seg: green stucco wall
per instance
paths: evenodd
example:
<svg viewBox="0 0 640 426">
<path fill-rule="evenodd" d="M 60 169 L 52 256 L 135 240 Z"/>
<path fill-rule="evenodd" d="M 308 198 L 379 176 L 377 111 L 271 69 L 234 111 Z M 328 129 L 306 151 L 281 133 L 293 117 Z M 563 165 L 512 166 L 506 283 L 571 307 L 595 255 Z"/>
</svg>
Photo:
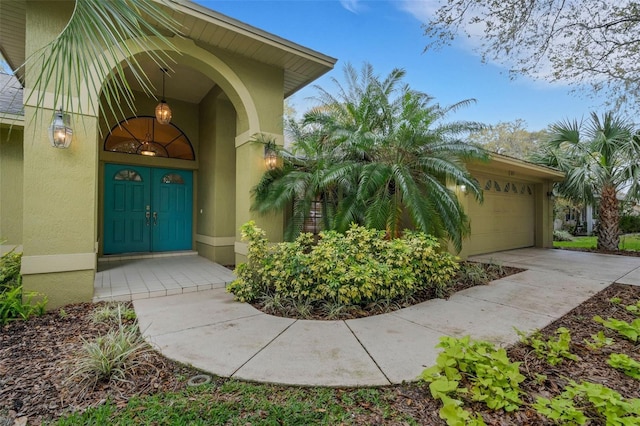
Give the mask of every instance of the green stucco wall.
<svg viewBox="0 0 640 426">
<path fill-rule="evenodd" d="M 36 99 L 29 99 L 25 108 L 23 155 L 24 159 L 23 188 L 23 284 L 25 291 L 43 291 L 52 301 L 62 294 L 65 302 L 89 301 L 93 292 L 93 277 L 95 269 L 95 254 L 97 203 L 97 118 L 90 115 L 71 114 L 71 126 L 74 132 L 72 145 L 67 149 L 51 148 L 48 138 L 47 129 L 54 109 L 40 104 L 35 105 Z M 67 22 L 73 8 L 73 2 L 27 2 L 26 19 L 26 53 L 27 57 L 57 36 Z M 39 69 L 39 63 L 29 62 L 26 69 L 25 95 L 30 92 L 30 83 Z M 56 274 L 46 273 L 52 259 L 61 263 L 68 272 L 60 271 Z M 76 254 L 81 254 L 85 260 L 80 264 L 72 264 Z M 36 106 L 39 110 L 36 119 Z"/>
<path fill-rule="evenodd" d="M 0 241 L 0 245 L 4 244 L 14 246 L 22 244 L 23 197 L 23 129 L 16 127 L 11 128 L 7 127 L 0 127 Z"/>
<path fill-rule="evenodd" d="M 95 273 L 91 270 L 80 271 L 40 274 L 28 275 L 28 287 L 25 285 L 25 290 L 46 295 L 47 299 L 46 310 L 53 310 L 68 304 L 91 301 L 93 296 L 93 286 L 86 286 L 87 281 L 93 283 Z"/>
<path fill-rule="evenodd" d="M 200 105 L 200 124 L 201 144 L 200 167 L 198 175 L 199 198 L 196 207 L 198 243 L 197 248 L 200 255 L 221 263 L 233 263 L 233 255 L 234 251 L 233 238 L 235 234 L 235 206 L 236 188 L 235 155 L 236 114 L 232 104 L 218 87 L 214 87 L 203 99 Z"/>
<path fill-rule="evenodd" d="M 227 64 L 240 79 L 250 93 L 258 114 L 260 131 L 270 133 L 283 134 L 284 82 L 284 74 L 282 69 L 260 63 L 247 58 L 237 56 L 211 46 L 198 45 L 215 55 Z M 239 120 L 237 126 L 239 135 L 248 130 L 248 124 L 243 119 L 242 115 L 238 115 Z"/>
</svg>

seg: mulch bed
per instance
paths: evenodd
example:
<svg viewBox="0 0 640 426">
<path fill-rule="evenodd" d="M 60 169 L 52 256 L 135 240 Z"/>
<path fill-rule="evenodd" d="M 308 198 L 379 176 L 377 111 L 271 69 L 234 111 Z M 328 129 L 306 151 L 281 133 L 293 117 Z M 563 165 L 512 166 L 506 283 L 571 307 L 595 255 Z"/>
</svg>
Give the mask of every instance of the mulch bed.
<svg viewBox="0 0 640 426">
<path fill-rule="evenodd" d="M 72 382 L 65 381 L 83 342 L 106 332 L 107 326 L 93 323 L 89 315 L 96 305 L 92 304 L 65 305 L 64 310 L 50 312 L 41 317 L 24 322 L 18 321 L 0 328 L 0 426 L 4 419 L 21 418 L 35 424 L 104 403 L 108 398 L 122 408 L 132 396 L 179 390 L 186 388 L 186 379 L 200 373 L 195 369 L 171 361 L 154 352 L 145 354 L 146 368 L 140 370 L 126 382 L 101 383 L 86 391 Z M 558 327 L 567 327 L 572 333 L 572 352 L 580 357 L 578 361 L 566 361 L 554 367 L 537 358 L 531 349 L 518 343 L 507 350 L 512 360 L 522 362 L 521 370 L 531 377 L 542 373 L 548 377 L 541 383 L 531 380 L 525 381 L 522 386 L 527 393 L 525 401 L 531 403 L 537 395 L 551 397 L 559 394 L 570 378 L 577 381 L 586 380 L 606 385 L 629 398 L 640 398 L 640 386 L 638 381 L 628 377 L 607 365 L 606 361 L 610 353 L 624 353 L 640 361 L 638 346 L 620 338 L 608 329 L 606 335 L 615 339 L 615 345 L 594 351 L 587 348 L 582 341 L 605 328 L 591 320 L 596 315 L 633 321 L 633 315 L 624 310 L 624 306 L 640 300 L 640 287 L 613 284 L 543 330 L 543 337 L 552 336 Z M 421 425 L 444 425 L 438 417 L 440 403 L 430 398 L 427 386 L 415 383 L 389 387 L 393 397 L 390 402 L 393 410 L 410 415 Z M 551 423 L 525 406 L 515 413 L 491 412 L 481 404 L 468 402 L 465 406 L 481 414 L 488 425 L 546 425 Z M 370 416 L 364 416 L 362 422 L 356 419 L 356 424 L 370 424 L 377 415 L 373 407 Z M 620 304 L 609 302 L 614 296 L 622 299 Z"/>
<path fill-rule="evenodd" d="M 138 370 L 135 376 L 128 378 L 128 382 L 99 383 L 95 388 L 87 391 L 81 386 L 66 380 L 73 368 L 73 361 L 80 352 L 83 342 L 105 334 L 110 327 L 106 324 L 96 324 L 91 319 L 91 313 L 99 304 L 84 303 L 65 306 L 62 310 L 50 312 L 41 317 L 35 317 L 27 321 L 17 321 L 0 328 L 0 416 L 3 409 L 12 417 L 28 417 L 29 423 L 38 424 L 44 419 L 58 417 L 64 414 L 104 403 L 108 398 L 122 406 L 133 395 L 143 395 L 156 392 L 177 390 L 185 386 L 184 381 L 179 380 L 179 376 L 188 376 L 195 371 L 165 358 L 155 351 L 150 351 L 143 355 L 146 368 Z"/>
<path fill-rule="evenodd" d="M 602 254 L 615 255 L 633 257 L 640 257 L 640 251 L 632 250 L 616 250 L 618 251 L 601 250 L 593 248 L 586 248 L 564 247 L 555 247 L 555 249 L 562 250 L 577 251 L 593 253 Z"/>
</svg>

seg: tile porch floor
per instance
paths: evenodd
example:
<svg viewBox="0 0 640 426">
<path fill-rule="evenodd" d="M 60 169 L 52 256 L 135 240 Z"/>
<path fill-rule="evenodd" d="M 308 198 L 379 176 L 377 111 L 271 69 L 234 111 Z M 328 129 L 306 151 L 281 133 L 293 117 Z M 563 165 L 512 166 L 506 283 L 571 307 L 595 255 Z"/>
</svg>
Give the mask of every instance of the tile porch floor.
<svg viewBox="0 0 640 426">
<path fill-rule="evenodd" d="M 231 270 L 197 255 L 197 251 L 173 253 L 150 254 L 126 256 L 108 256 L 99 259 L 94 285 L 94 302 L 105 301 L 126 301 L 192 292 L 220 288 L 224 288 L 227 283 L 232 281 L 235 277 Z"/>
</svg>

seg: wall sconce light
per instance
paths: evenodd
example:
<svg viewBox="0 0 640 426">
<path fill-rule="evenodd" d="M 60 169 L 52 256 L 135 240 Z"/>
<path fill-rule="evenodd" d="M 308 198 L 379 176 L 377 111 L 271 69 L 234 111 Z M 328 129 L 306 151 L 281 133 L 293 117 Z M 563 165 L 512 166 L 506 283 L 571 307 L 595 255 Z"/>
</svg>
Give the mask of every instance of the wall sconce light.
<svg viewBox="0 0 640 426">
<path fill-rule="evenodd" d="M 70 118 L 68 114 L 64 114 L 61 107 L 60 107 L 59 111 L 54 112 L 51 124 L 48 129 L 48 133 L 51 146 L 64 149 L 70 147 L 73 132 L 70 126 Z"/>
<path fill-rule="evenodd" d="M 171 120 L 172 116 L 172 112 L 169 106 L 166 102 L 165 97 L 165 77 L 167 69 L 161 67 L 162 75 L 162 97 L 160 103 L 156 107 L 155 111 L 155 115 L 157 120 L 160 124 L 169 124 Z"/>
<path fill-rule="evenodd" d="M 264 155 L 265 165 L 268 170 L 272 170 L 276 168 L 277 164 L 277 153 L 275 147 L 274 141 L 269 141 L 265 144 L 264 151 Z"/>
<path fill-rule="evenodd" d="M 463 184 L 459 186 L 461 193 L 464 193 L 462 194 L 467 195 L 467 186 Z"/>
</svg>

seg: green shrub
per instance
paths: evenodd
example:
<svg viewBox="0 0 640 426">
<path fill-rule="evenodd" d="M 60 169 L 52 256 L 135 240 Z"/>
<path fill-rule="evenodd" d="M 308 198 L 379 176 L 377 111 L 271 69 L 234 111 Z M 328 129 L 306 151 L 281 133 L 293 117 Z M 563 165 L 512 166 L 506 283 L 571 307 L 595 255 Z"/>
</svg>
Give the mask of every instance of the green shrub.
<svg viewBox="0 0 640 426">
<path fill-rule="evenodd" d="M 17 253 L 12 250 L 0 256 L 0 325 L 4 325 L 11 321 L 18 320 L 25 320 L 34 315 L 40 315 L 44 314 L 47 301 L 46 297 L 40 297 L 39 302 L 34 302 L 34 298 L 41 295 L 35 292 L 23 293 L 20 271 L 22 253 Z"/>
<path fill-rule="evenodd" d="M 553 241 L 574 241 L 575 239 L 572 234 L 564 230 L 554 230 L 553 233 Z"/>
<path fill-rule="evenodd" d="M 17 253 L 12 250 L 11 251 L 0 256 L 0 292 L 20 286 L 20 273 L 22 253 Z"/>
<path fill-rule="evenodd" d="M 632 215 L 622 215 L 619 220 L 619 228 L 620 232 L 625 234 L 630 233 L 640 233 L 640 216 Z"/>
<path fill-rule="evenodd" d="M 278 294 L 283 297 L 308 302 L 336 301 L 346 305 L 371 303 L 381 299 L 401 299 L 421 290 L 432 290 L 438 294 L 444 290 L 458 269 L 457 259 L 448 253 L 439 253 L 439 244 L 435 238 L 418 232 L 406 232 L 400 239 L 386 240 L 383 232 L 354 225 L 343 235 L 334 231 L 321 232 L 317 244 L 311 234 L 302 234 L 294 242 L 281 243 L 269 248 L 264 232 L 255 226 L 254 222 L 249 222 L 242 227 L 243 240 L 248 241 L 248 261 L 238 266 L 235 271 L 238 278 L 227 286 L 227 290 L 233 293 L 238 301 L 252 302 L 270 294 Z"/>
</svg>

